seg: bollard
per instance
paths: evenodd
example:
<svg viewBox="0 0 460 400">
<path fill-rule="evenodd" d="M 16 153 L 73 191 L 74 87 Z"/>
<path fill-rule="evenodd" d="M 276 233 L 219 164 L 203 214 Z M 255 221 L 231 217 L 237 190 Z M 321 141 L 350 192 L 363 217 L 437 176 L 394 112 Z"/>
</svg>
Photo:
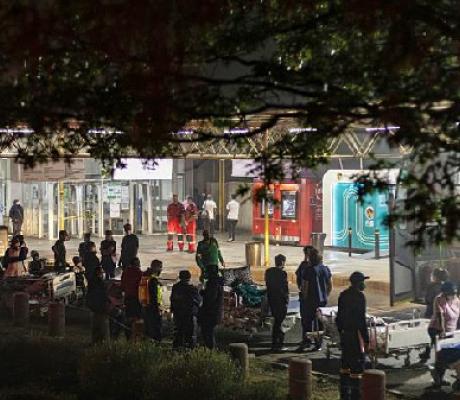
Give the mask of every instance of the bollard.
<svg viewBox="0 0 460 400">
<path fill-rule="evenodd" d="M 109 320 L 107 315 L 98 313 L 92 313 L 92 343 L 96 343 L 104 341 L 108 341 L 110 337 L 109 330 Z"/>
<path fill-rule="evenodd" d="M 386 381 L 385 372 L 378 370 L 373 369 L 364 371 L 362 382 L 362 400 L 385 400 L 385 391 Z"/>
<path fill-rule="evenodd" d="M 247 344 L 243 343 L 233 343 L 229 345 L 229 350 L 231 357 L 238 365 L 240 369 L 241 373 L 241 378 L 246 379 L 249 374 L 249 363 L 248 348 Z"/>
<path fill-rule="evenodd" d="M 350 258 L 352 255 L 352 229 L 350 226 L 348 229 L 348 254 Z"/>
<path fill-rule="evenodd" d="M 310 400 L 312 397 L 312 362 L 308 359 L 296 358 L 292 358 L 289 362 L 289 398 L 293 400 Z"/>
<path fill-rule="evenodd" d="M 65 304 L 60 302 L 56 302 L 54 303 L 50 303 L 48 309 L 48 332 L 49 336 L 56 337 L 65 337 Z"/>
<path fill-rule="evenodd" d="M 375 259 L 379 259 L 380 257 L 380 233 L 379 229 L 375 229 L 374 235 L 375 237 Z"/>
<path fill-rule="evenodd" d="M 29 306 L 29 294 L 25 292 L 16 292 L 13 296 L 13 317 L 14 325 L 20 327 L 27 327 L 29 324 L 30 313 Z"/>
<path fill-rule="evenodd" d="M 133 341 L 138 341 L 143 339 L 144 335 L 145 328 L 144 325 L 144 321 L 140 319 L 141 320 L 135 320 L 132 324 L 132 330 L 130 338 Z"/>
</svg>

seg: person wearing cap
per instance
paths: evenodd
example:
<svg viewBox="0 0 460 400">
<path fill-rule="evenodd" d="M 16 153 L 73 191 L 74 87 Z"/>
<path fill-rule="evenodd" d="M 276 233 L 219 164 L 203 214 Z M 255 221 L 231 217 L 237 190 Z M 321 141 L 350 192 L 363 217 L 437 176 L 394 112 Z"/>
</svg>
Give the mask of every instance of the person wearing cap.
<svg viewBox="0 0 460 400">
<path fill-rule="evenodd" d="M 174 245 L 174 235 L 177 235 L 177 239 L 179 251 L 184 251 L 184 234 L 186 230 L 185 223 L 185 208 L 183 204 L 178 201 L 178 195 L 173 193 L 172 201 L 167 208 L 167 228 L 168 232 L 167 243 L 167 251 L 173 251 Z"/>
<path fill-rule="evenodd" d="M 428 333 L 431 339 L 431 346 L 427 346 L 425 353 L 421 357 L 423 361 L 429 359 L 432 346 L 435 344 L 436 336 L 444 337 L 449 333 L 456 330 L 460 312 L 460 301 L 457 295 L 457 287 L 452 281 L 446 281 L 441 286 L 441 293 L 434 299 L 433 306 L 433 314 L 428 329 Z"/>
<path fill-rule="evenodd" d="M 195 320 L 197 316 L 199 307 L 201 302 L 201 298 L 197 288 L 190 283 L 191 275 L 188 270 L 179 271 L 179 282 L 173 285 L 170 298 L 170 309 L 173 314 L 174 328 L 174 333 L 173 348 L 176 349 L 185 347 L 188 348 L 193 348 L 195 345 L 194 335 L 195 331 Z"/>
<path fill-rule="evenodd" d="M 22 276 L 27 274 L 27 271 L 24 265 L 24 261 L 27 256 L 27 248 L 22 248 L 20 243 L 20 239 L 16 236 L 11 240 L 10 247 L 6 251 L 3 258 L 2 263 L 7 267 L 3 276 L 4 278 L 11 277 L 17 277 Z"/>
<path fill-rule="evenodd" d="M 94 243 L 91 239 L 91 233 L 84 233 L 84 241 L 79 244 L 79 246 L 78 251 L 80 259 L 81 259 L 83 263 L 84 261 L 85 256 L 89 253 L 89 249 Z"/>
<path fill-rule="evenodd" d="M 13 204 L 9 211 L 9 216 L 12 222 L 13 226 L 13 236 L 19 235 L 21 232 L 24 216 L 24 212 L 23 208 L 20 203 L 19 199 L 15 199 L 14 201 L 13 199 Z"/>
<path fill-rule="evenodd" d="M 358 271 L 351 273 L 349 280 L 351 284 L 349 288 L 340 293 L 338 301 L 338 310 L 336 320 L 336 324 L 340 335 L 342 352 L 341 360 L 340 379 L 340 400 L 361 400 L 361 380 L 364 370 L 365 354 L 368 350 L 369 342 L 369 337 L 366 320 L 366 300 L 363 292 L 365 288 L 365 280 L 370 278 Z"/>
<path fill-rule="evenodd" d="M 105 272 L 107 278 L 111 278 L 115 277 L 116 261 L 116 242 L 113 238 L 112 230 L 105 230 L 105 239 L 100 243 L 101 261 L 101 265 Z"/>
<path fill-rule="evenodd" d="M 121 252 L 120 256 L 119 265 L 123 270 L 128 267 L 133 259 L 137 257 L 139 246 L 139 240 L 137 236 L 132 231 L 132 225 L 128 223 L 124 225 L 125 235 L 122 240 L 121 247 Z"/>
<path fill-rule="evenodd" d="M 275 267 L 268 268 L 265 274 L 265 280 L 266 284 L 268 301 L 271 312 L 274 319 L 272 331 L 272 351 L 278 351 L 287 350 L 283 347 L 284 341 L 284 333 L 282 329 L 282 324 L 286 316 L 289 302 L 289 296 L 288 279 L 287 274 L 284 268 L 286 261 L 286 257 L 279 253 L 275 258 Z"/>
<path fill-rule="evenodd" d="M 67 267 L 66 256 L 66 252 L 65 241 L 69 240 L 66 230 L 60 230 L 59 232 L 58 239 L 52 247 L 52 250 L 54 254 L 54 266 L 57 271 L 61 272 L 65 271 Z"/>
</svg>

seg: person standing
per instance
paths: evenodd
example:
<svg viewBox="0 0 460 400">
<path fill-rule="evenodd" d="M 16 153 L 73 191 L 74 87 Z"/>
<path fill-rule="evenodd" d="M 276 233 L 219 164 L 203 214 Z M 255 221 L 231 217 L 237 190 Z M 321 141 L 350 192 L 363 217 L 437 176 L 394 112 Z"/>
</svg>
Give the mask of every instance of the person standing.
<svg viewBox="0 0 460 400">
<path fill-rule="evenodd" d="M 215 226 L 215 220 L 217 208 L 217 206 L 214 200 L 213 199 L 211 194 L 208 194 L 206 199 L 203 204 L 203 210 L 206 214 L 207 215 L 207 219 L 208 229 L 210 236 L 214 236 Z"/>
<path fill-rule="evenodd" d="M 329 268 L 323 264 L 322 258 L 317 249 L 312 246 L 306 246 L 304 249 L 305 259 L 300 265 L 296 273 L 300 292 L 299 294 L 303 335 L 303 339 L 297 351 L 302 351 L 311 345 L 310 333 L 322 330 L 322 325 L 321 321 L 318 317 L 318 308 L 323 307 L 327 305 L 328 297 L 332 290 L 332 275 Z M 316 336 L 313 351 L 317 351 L 321 350 L 322 340 Z"/>
<path fill-rule="evenodd" d="M 215 328 L 222 321 L 223 307 L 223 283 L 219 275 L 217 266 L 210 266 L 208 272 L 208 278 L 204 290 L 201 291 L 201 295 L 203 300 L 198 315 L 198 321 L 205 346 L 211 350 L 215 348 Z"/>
<path fill-rule="evenodd" d="M 184 237 L 183 237 L 185 229 L 185 219 L 184 221 L 185 213 L 185 208 L 183 204 L 178 201 L 178 195 L 173 193 L 172 203 L 169 204 L 167 208 L 167 227 L 168 231 L 167 246 L 167 251 L 173 251 L 173 244 L 174 236 L 176 233 L 179 251 L 183 251 L 184 247 Z"/>
<path fill-rule="evenodd" d="M 105 230 L 105 239 L 101 242 L 100 246 L 101 258 L 101 265 L 105 272 L 106 277 L 113 278 L 115 277 L 116 261 L 116 243 L 114 239 L 113 240 L 113 235 L 111 230 Z"/>
<path fill-rule="evenodd" d="M 14 199 L 16 200 L 13 200 L 13 204 L 9 211 L 9 216 L 12 222 L 13 226 L 13 236 L 19 235 L 21 232 L 24 216 L 24 211 L 18 199 Z"/>
<path fill-rule="evenodd" d="M 365 359 L 365 353 L 368 352 L 369 344 L 369 337 L 366 319 L 366 300 L 363 292 L 365 288 L 365 280 L 370 278 L 358 271 L 351 273 L 349 280 L 351 284 L 349 288 L 343 291 L 339 296 L 336 323 L 340 336 L 342 352 L 341 358 L 340 381 L 340 400 L 361 400 L 361 379 L 364 371 Z"/>
<path fill-rule="evenodd" d="M 103 276 L 104 275 L 102 267 L 95 267 L 94 276 L 88 283 L 88 290 L 86 296 L 86 304 L 93 314 L 92 316 L 93 322 L 92 331 L 93 341 L 98 342 L 106 339 L 105 335 L 97 327 L 102 324 L 96 324 L 94 321 L 108 318 L 109 307 L 110 305 L 110 300 L 107 292 L 107 288 L 104 281 Z"/>
<path fill-rule="evenodd" d="M 128 323 L 131 326 L 133 322 L 142 317 L 141 307 L 138 296 L 140 283 L 142 276 L 142 272 L 140 268 L 140 261 L 136 256 L 131 262 L 131 264 L 122 272 L 121 279 L 121 288 L 124 294 L 124 301 L 126 317 Z"/>
<path fill-rule="evenodd" d="M 185 209 L 186 238 L 188 245 L 188 252 L 193 254 L 196 250 L 196 227 L 198 215 L 198 209 L 191 196 L 187 197 L 187 203 Z"/>
<path fill-rule="evenodd" d="M 201 302 L 201 298 L 198 292 L 198 289 L 190 283 L 191 275 L 188 270 L 179 271 L 179 282 L 172 286 L 170 301 L 170 307 L 173 314 L 174 328 L 174 333 L 173 348 L 191 348 L 195 347 L 195 342 L 194 338 L 195 334 L 195 320 L 198 314 L 198 310 Z"/>
<path fill-rule="evenodd" d="M 277 351 L 286 350 L 283 348 L 284 340 L 284 333 L 281 327 L 286 316 L 289 302 L 289 296 L 288 279 L 287 274 L 284 270 L 286 259 L 284 255 L 280 254 L 275 257 L 275 267 L 269 268 L 265 273 L 265 280 L 266 284 L 268 301 L 271 312 L 274 319 L 272 333 L 272 350 Z"/>
<path fill-rule="evenodd" d="M 143 286 L 143 280 L 146 281 L 147 289 L 146 298 L 140 299 L 143 311 L 145 326 L 145 332 L 147 336 L 157 342 L 161 342 L 162 337 L 161 333 L 162 325 L 162 306 L 163 302 L 162 291 L 162 285 L 159 279 L 162 269 L 162 262 L 159 260 L 153 260 L 151 263 L 150 269 L 141 280 L 141 286 Z"/>
<path fill-rule="evenodd" d="M 65 271 L 67 267 L 66 256 L 66 250 L 65 243 L 68 239 L 67 231 L 63 230 L 59 231 L 58 239 L 52 247 L 52 249 L 54 256 L 54 266 L 57 272 L 61 272 Z"/>
<path fill-rule="evenodd" d="M 84 262 L 85 255 L 90 252 L 89 251 L 90 247 L 95 244 L 91 239 L 91 233 L 85 233 L 84 236 L 84 241 L 79 244 L 78 252 L 79 254 L 80 259 Z"/>
<path fill-rule="evenodd" d="M 207 279 L 207 271 L 210 266 L 214 266 L 218 269 L 219 263 L 224 267 L 226 266 L 219 248 L 217 240 L 214 238 L 210 237 L 209 232 L 205 230 L 203 233 L 203 240 L 198 243 L 196 255 L 196 260 L 197 264 L 201 270 L 201 274 L 200 279 L 202 282 Z"/>
<path fill-rule="evenodd" d="M 121 247 L 121 252 L 120 256 L 119 265 L 123 270 L 130 265 L 133 258 L 137 257 L 139 246 L 139 241 L 138 236 L 132 233 L 132 225 L 128 223 L 124 225 L 125 235 L 122 240 Z"/>
<path fill-rule="evenodd" d="M 428 360 L 431 352 L 431 347 L 435 344 L 436 336 L 445 337 L 447 333 L 456 331 L 460 313 L 460 301 L 457 295 L 457 287 L 452 281 L 446 281 L 441 286 L 441 293 L 435 297 L 433 304 L 433 312 L 428 329 L 428 333 L 431 339 L 431 346 L 427 346 L 425 353 L 421 354 L 422 361 Z"/>
<path fill-rule="evenodd" d="M 227 203 L 226 208 L 228 212 L 227 217 L 228 230 L 229 236 L 228 241 L 230 242 L 235 240 L 235 231 L 239 216 L 239 211 L 240 205 L 238 201 L 236 201 L 236 195 L 232 194 L 231 196 L 231 200 Z"/>
<path fill-rule="evenodd" d="M 83 261 L 83 265 L 85 270 L 85 275 L 88 282 L 89 282 L 94 278 L 96 269 L 101 266 L 100 265 L 100 261 L 98 257 L 97 256 L 97 251 L 96 246 L 93 242 L 92 246 L 89 247 L 89 251 Z M 105 279 L 108 279 L 107 275 Z"/>
<path fill-rule="evenodd" d="M 27 258 L 27 248 L 21 247 L 20 239 L 17 237 L 13 237 L 10 246 L 6 251 L 2 262 L 5 267 L 6 265 L 6 270 L 3 277 L 5 278 L 10 277 L 17 277 L 22 276 L 28 274 L 23 261 Z"/>
</svg>

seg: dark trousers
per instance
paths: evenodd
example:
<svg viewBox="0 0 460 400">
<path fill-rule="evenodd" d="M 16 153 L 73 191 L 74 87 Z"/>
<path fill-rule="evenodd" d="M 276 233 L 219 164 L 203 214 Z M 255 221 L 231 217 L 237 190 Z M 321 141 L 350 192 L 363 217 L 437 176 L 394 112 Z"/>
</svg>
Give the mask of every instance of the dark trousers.
<svg viewBox="0 0 460 400">
<path fill-rule="evenodd" d="M 207 348 L 211 350 L 215 348 L 215 330 L 216 324 L 207 321 L 203 321 L 200 326 L 204 344 Z"/>
<path fill-rule="evenodd" d="M 193 348 L 195 345 L 194 335 L 195 331 L 195 322 L 193 316 L 187 316 L 185 317 L 174 318 L 174 331 L 173 348 L 179 348 L 184 347 L 189 348 Z"/>
<path fill-rule="evenodd" d="M 300 298 L 300 309 L 302 328 L 303 338 L 304 342 L 308 343 L 312 342 L 311 341 L 307 334 L 309 333 L 323 330 L 323 325 L 322 321 L 318 317 L 318 309 L 319 305 L 311 302 L 307 300 Z M 322 340 L 319 336 L 315 338 L 315 345 L 321 345 Z"/>
<path fill-rule="evenodd" d="M 150 306 L 146 306 L 143 310 L 144 318 L 145 332 L 146 336 L 158 342 L 160 342 L 162 338 L 161 334 L 162 326 L 162 317 L 159 311 Z"/>
<path fill-rule="evenodd" d="M 101 261 L 101 265 L 106 275 L 107 280 L 115 277 L 115 273 L 116 265 L 113 261 L 111 256 L 103 256 Z"/>
<path fill-rule="evenodd" d="M 361 400 L 361 380 L 364 369 L 365 357 L 362 350 L 358 332 L 346 332 L 341 334 L 341 345 L 342 351 L 340 377 L 340 400 Z"/>
<path fill-rule="evenodd" d="M 280 313 L 278 314 L 274 314 L 273 316 L 274 320 L 272 332 L 272 347 L 276 348 L 281 347 L 284 343 L 284 337 L 285 335 L 281 327 L 284 320 L 286 316 L 286 313 Z"/>
<path fill-rule="evenodd" d="M 229 239 L 235 240 L 235 232 L 236 226 L 238 221 L 236 220 L 228 219 L 227 221 L 228 225 L 228 229 Z"/>
<path fill-rule="evenodd" d="M 13 236 L 19 235 L 21 233 L 22 223 L 23 223 L 22 220 L 14 219 L 12 220 L 13 228 Z"/>
</svg>

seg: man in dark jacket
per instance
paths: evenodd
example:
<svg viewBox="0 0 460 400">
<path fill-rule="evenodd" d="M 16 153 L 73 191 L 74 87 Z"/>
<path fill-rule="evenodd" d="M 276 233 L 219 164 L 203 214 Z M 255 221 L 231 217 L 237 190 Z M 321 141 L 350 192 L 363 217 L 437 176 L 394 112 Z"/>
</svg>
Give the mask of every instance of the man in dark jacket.
<svg viewBox="0 0 460 400">
<path fill-rule="evenodd" d="M 124 225 L 125 235 L 122 240 L 121 247 L 121 252 L 120 256 L 119 265 L 122 269 L 124 269 L 129 266 L 133 258 L 137 257 L 139 245 L 139 241 L 137 235 L 132 233 L 132 225 L 128 223 Z"/>
<path fill-rule="evenodd" d="M 95 267 L 93 279 L 88 283 L 88 291 L 86 297 L 86 305 L 93 313 L 92 317 L 94 322 L 98 319 L 99 323 L 93 323 L 92 330 L 92 334 L 93 342 L 98 342 L 107 338 L 102 331 L 97 327 L 101 325 L 100 321 L 108 318 L 108 316 L 110 305 L 110 301 L 105 283 L 103 277 L 103 269 L 100 267 Z"/>
<path fill-rule="evenodd" d="M 153 260 L 149 271 L 148 272 L 149 276 L 148 283 L 148 294 L 149 300 L 147 305 L 143 308 L 145 327 L 146 335 L 155 341 L 160 342 L 162 338 L 162 294 L 162 285 L 159 280 L 162 270 L 162 262 L 159 260 Z"/>
<path fill-rule="evenodd" d="M 173 348 L 182 348 L 180 347 L 193 348 L 195 345 L 194 337 L 195 325 L 195 319 L 197 316 L 201 300 L 198 289 L 190 283 L 191 275 L 187 269 L 179 272 L 179 282 L 173 285 L 170 300 L 170 307 L 173 314 L 174 325 L 175 329 L 174 334 Z"/>
<path fill-rule="evenodd" d="M 21 232 L 22 225 L 24 217 L 24 211 L 18 199 L 15 199 L 11 208 L 10 207 L 9 216 L 13 225 L 13 236 L 19 235 Z"/>
<path fill-rule="evenodd" d="M 100 245 L 101 259 L 101 264 L 106 274 L 106 276 L 111 278 L 115 277 L 116 261 L 115 256 L 116 258 L 116 243 L 113 239 L 112 230 L 105 230 L 105 240 L 102 241 Z"/>
<path fill-rule="evenodd" d="M 68 238 L 67 232 L 64 230 L 60 230 L 58 239 L 55 243 L 52 248 L 54 255 L 54 265 L 55 269 L 59 272 L 63 272 L 67 269 L 66 255 L 66 251 L 65 242 Z"/>
<path fill-rule="evenodd" d="M 309 336 L 311 332 L 319 331 L 323 329 L 322 324 L 317 315 L 319 307 L 323 307 L 327 305 L 328 297 L 332 290 L 332 275 L 328 267 L 323 264 L 322 258 L 317 249 L 312 246 L 306 246 L 304 249 L 305 259 L 301 264 L 296 272 L 297 276 L 297 281 L 300 291 L 299 295 L 303 334 L 303 339 L 297 351 L 302 351 L 307 347 L 311 345 L 311 340 Z M 320 351 L 322 343 L 320 338 L 315 337 L 315 344 L 314 351 Z"/>
<path fill-rule="evenodd" d="M 84 236 L 84 241 L 79 244 L 78 252 L 80 258 L 84 263 L 84 259 L 86 255 L 90 252 L 90 247 L 95 244 L 94 243 L 91 239 L 91 233 L 85 233 Z"/>
<path fill-rule="evenodd" d="M 340 335 L 342 352 L 340 376 L 340 400 L 361 400 L 361 380 L 364 369 L 365 358 L 365 354 L 368 350 L 369 342 L 369 337 L 366 320 L 366 300 L 363 292 L 365 288 L 365 280 L 368 279 L 363 273 L 356 271 L 349 278 L 351 286 L 339 295 L 338 304 L 338 311 L 336 320 L 336 324 Z"/>
<path fill-rule="evenodd" d="M 269 268 L 265 274 L 265 280 L 266 284 L 268 301 L 272 315 L 274 319 L 272 333 L 272 350 L 277 351 L 286 350 L 283 348 L 284 338 L 284 333 L 281 327 L 286 316 L 289 302 L 289 292 L 287 274 L 284 270 L 286 259 L 285 255 L 280 254 L 275 257 L 275 267 Z"/>
<path fill-rule="evenodd" d="M 88 282 L 89 282 L 94 278 L 95 274 L 96 268 L 100 266 L 100 262 L 98 256 L 97 258 L 97 253 L 96 246 L 93 242 L 93 245 L 89 247 L 89 251 L 86 255 L 85 259 L 83 261 L 83 265 L 85 269 L 85 275 Z"/>
<path fill-rule="evenodd" d="M 204 290 L 202 290 L 201 295 L 203 300 L 198 315 L 198 321 L 200 325 L 205 346 L 210 349 L 214 349 L 215 345 L 215 336 L 214 332 L 215 328 L 222 320 L 223 308 L 223 283 L 219 275 L 217 266 L 210 266 L 208 270 L 208 280 L 206 283 Z"/>
</svg>

